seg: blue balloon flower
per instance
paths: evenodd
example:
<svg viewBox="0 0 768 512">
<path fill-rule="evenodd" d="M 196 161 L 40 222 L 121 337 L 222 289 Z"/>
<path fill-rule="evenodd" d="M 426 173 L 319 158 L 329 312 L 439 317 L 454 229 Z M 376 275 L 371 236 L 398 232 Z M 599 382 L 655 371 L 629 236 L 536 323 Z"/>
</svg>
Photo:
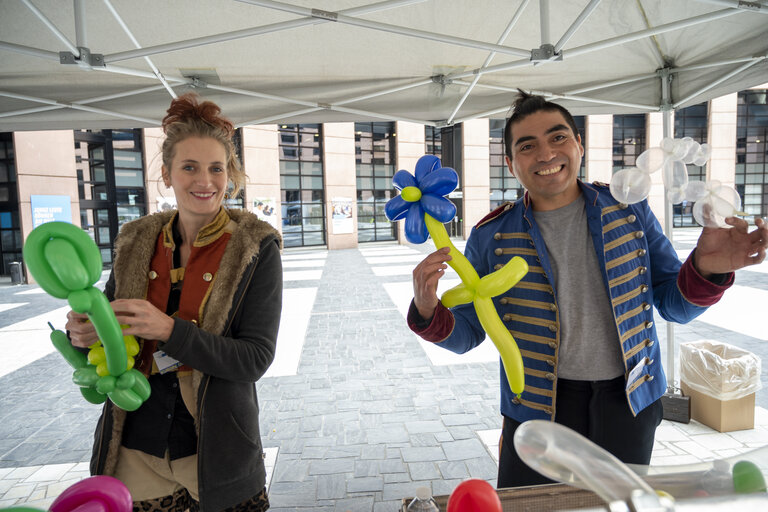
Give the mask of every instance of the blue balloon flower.
<svg viewBox="0 0 768 512">
<path fill-rule="evenodd" d="M 426 213 L 443 224 L 455 218 L 456 207 L 446 196 L 458 186 L 458 175 L 453 169 L 441 167 L 440 159 L 433 155 L 425 155 L 418 160 L 415 169 L 415 176 L 404 170 L 400 170 L 394 175 L 393 180 L 394 187 L 402 192 L 385 204 L 385 213 L 388 219 L 393 222 L 405 218 L 405 229 L 406 239 L 410 242 L 416 244 L 424 243 L 429 235 L 424 218 Z"/>
</svg>

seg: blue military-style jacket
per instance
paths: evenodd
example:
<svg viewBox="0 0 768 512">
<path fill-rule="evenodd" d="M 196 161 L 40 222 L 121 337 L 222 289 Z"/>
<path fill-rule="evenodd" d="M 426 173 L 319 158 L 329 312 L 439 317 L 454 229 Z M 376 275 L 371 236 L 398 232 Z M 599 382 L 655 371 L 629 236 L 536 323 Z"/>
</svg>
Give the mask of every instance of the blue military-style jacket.
<svg viewBox="0 0 768 512">
<path fill-rule="evenodd" d="M 677 284 L 681 264 L 676 253 L 646 201 L 631 205 L 620 204 L 611 195 L 607 185 L 579 183 L 585 199 L 588 225 L 602 274 L 595 277 L 595 286 L 603 286 L 607 289 L 623 355 L 628 403 L 634 415 L 663 395 L 667 387 L 654 320 L 653 305 L 667 321 L 686 323 L 707 310 L 685 296 Z M 557 291 L 549 278 L 552 273 L 545 243 L 534 219 L 528 194 L 514 203 L 508 203 L 482 221 L 473 229 L 466 246 L 465 254 L 481 277 L 499 268 L 514 256 L 521 256 L 528 263 L 529 271 L 515 287 L 494 299 L 498 313 L 514 337 L 522 354 L 525 368 L 525 389 L 520 398 L 513 396 L 501 367 L 501 413 L 518 421 L 533 419 L 554 419 L 560 333 Z M 449 336 L 437 343 L 454 352 L 463 353 L 480 344 L 486 336 L 471 304 L 451 308 L 455 321 Z"/>
</svg>

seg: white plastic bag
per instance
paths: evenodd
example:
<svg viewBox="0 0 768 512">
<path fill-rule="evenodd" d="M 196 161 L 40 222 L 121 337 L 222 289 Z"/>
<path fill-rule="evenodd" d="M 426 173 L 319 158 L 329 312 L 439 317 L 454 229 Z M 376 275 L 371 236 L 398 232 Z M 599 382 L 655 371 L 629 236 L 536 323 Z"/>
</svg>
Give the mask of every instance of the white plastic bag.
<svg viewBox="0 0 768 512">
<path fill-rule="evenodd" d="M 732 345 L 712 340 L 701 340 L 680 344 L 680 355 L 681 379 L 692 389 L 714 398 L 725 401 L 742 398 L 755 392 L 762 387 L 760 380 L 761 372 L 761 359 L 756 355 L 750 352 Z"/>
</svg>

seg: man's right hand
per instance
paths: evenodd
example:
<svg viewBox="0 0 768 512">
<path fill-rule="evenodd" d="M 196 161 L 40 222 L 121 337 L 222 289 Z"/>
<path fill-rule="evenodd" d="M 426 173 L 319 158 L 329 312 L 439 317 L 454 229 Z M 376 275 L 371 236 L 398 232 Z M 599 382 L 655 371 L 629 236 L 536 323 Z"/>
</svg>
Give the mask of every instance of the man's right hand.
<svg viewBox="0 0 768 512">
<path fill-rule="evenodd" d="M 447 266 L 446 262 L 452 259 L 449 254 L 450 249 L 446 247 L 433 252 L 417 265 L 413 272 L 414 304 L 422 318 L 429 321 L 433 316 L 439 300 L 437 296 L 437 288 L 439 279 L 443 276 Z"/>
<path fill-rule="evenodd" d="M 71 311 L 67 315 L 68 320 L 65 327 L 68 332 L 72 345 L 76 347 L 84 348 L 88 348 L 98 340 L 98 336 L 92 323 L 88 320 L 88 316 Z"/>
</svg>

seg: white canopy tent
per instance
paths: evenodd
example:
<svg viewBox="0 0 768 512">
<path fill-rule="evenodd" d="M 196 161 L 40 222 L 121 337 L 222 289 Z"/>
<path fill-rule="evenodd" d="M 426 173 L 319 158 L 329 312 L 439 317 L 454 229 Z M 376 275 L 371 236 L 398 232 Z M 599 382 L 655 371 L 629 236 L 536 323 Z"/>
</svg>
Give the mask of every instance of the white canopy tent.
<svg viewBox="0 0 768 512">
<path fill-rule="evenodd" d="M 552 96 L 576 114 L 647 112 L 684 107 L 768 81 L 768 1 L 698 0 L 388 0 L 372 3 L 367 0 L 292 0 L 290 4 L 271 0 L 72 0 L 3 0 L 0 4 L 0 131 L 158 126 L 171 96 L 193 88 L 215 101 L 240 125 L 273 122 L 325 122 L 359 120 L 408 120 L 436 126 L 507 113 L 512 92 L 518 87 Z M 669 84 L 669 96 L 662 96 L 662 81 Z"/>
<path fill-rule="evenodd" d="M 576 114 L 666 112 L 768 82 L 768 0 L 411 0 L 292 0 L 288 3 L 269 0 L 0 0 L 0 131 L 157 127 L 172 96 L 194 89 L 220 106 L 237 124 L 329 122 L 360 120 L 402 120 L 440 127 L 480 117 L 505 117 L 517 87 L 551 97 Z M 668 373 L 674 381 L 673 330 L 668 323 Z M 672 134 L 671 115 L 666 115 L 663 134 Z"/>
</svg>

